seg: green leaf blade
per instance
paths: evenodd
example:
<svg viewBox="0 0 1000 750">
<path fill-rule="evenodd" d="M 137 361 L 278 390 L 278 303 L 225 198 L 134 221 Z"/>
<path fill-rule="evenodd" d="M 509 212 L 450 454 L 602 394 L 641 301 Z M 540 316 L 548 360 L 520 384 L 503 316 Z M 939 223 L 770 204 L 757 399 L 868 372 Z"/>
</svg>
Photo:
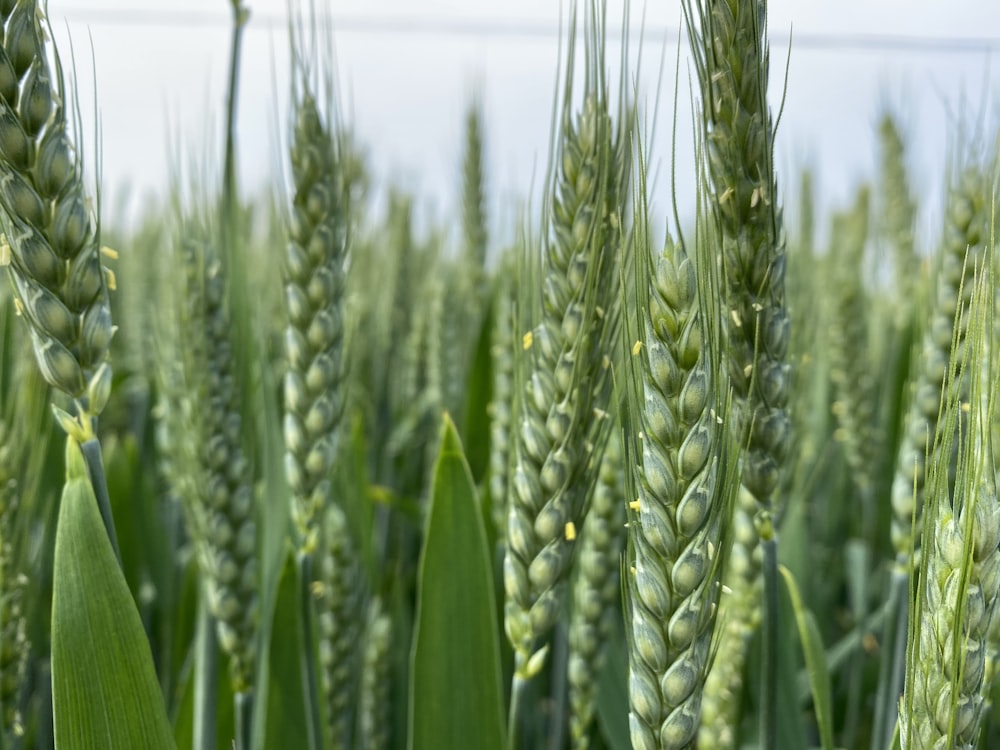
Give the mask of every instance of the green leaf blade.
<svg viewBox="0 0 1000 750">
<path fill-rule="evenodd" d="M 496 621 L 491 558 L 473 479 L 452 421 L 446 416 L 439 456 L 436 462 L 424 544 L 419 569 L 417 614 L 412 657 L 410 701 L 410 750 L 465 750 L 472 745 L 482 750 L 504 750 L 503 696 L 500 663 L 500 632 Z"/>
<path fill-rule="evenodd" d="M 55 745 L 60 750 L 132 750 L 139 747 L 154 750 L 175 748 L 171 728 L 143 626 L 103 525 L 78 444 L 69 437 L 67 449 L 67 480 L 62 497 L 55 543 L 52 618 L 52 674 Z"/>
</svg>

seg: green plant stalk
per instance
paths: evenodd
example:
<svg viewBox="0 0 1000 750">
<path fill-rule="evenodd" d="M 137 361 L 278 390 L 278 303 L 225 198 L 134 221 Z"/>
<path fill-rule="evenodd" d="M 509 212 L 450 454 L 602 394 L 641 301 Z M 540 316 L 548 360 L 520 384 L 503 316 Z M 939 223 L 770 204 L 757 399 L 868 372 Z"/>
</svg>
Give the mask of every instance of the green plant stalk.
<svg viewBox="0 0 1000 750">
<path fill-rule="evenodd" d="M 120 566 L 123 565 L 113 518 L 102 457 L 100 443 L 96 437 L 92 437 L 81 444 L 81 448 L 97 501 L 100 514 L 116 557 Z"/>
<path fill-rule="evenodd" d="M 215 621 L 211 614 L 207 601 L 207 592 L 202 590 L 198 598 L 195 640 L 194 709 L 192 746 L 193 750 L 215 750 L 217 743 L 216 702 L 218 691 L 218 645 Z"/>
<path fill-rule="evenodd" d="M 895 617 L 895 627 L 892 656 L 892 665 L 887 686 L 888 691 L 887 702 L 887 724 L 886 747 L 896 732 L 896 723 L 895 719 L 899 697 L 903 693 L 906 668 L 906 648 L 909 625 L 909 577 L 895 572 L 892 580 L 894 603 L 897 610 Z"/>
<path fill-rule="evenodd" d="M 250 750 L 253 722 L 254 692 L 249 691 L 234 693 L 234 725 L 235 731 L 234 750 Z"/>
<path fill-rule="evenodd" d="M 507 733 L 507 750 L 520 750 L 518 739 L 520 732 L 521 713 L 525 699 L 525 694 L 530 678 L 522 677 L 516 670 L 512 678 Z"/>
<path fill-rule="evenodd" d="M 249 16 L 249 10 L 243 6 L 242 0 L 231 0 L 233 15 L 233 28 L 226 110 L 225 157 L 224 167 L 222 201 L 224 230 L 228 238 L 233 239 L 229 235 L 235 225 L 236 201 L 236 157 L 235 153 L 236 133 L 236 120 L 239 73 L 243 31 Z"/>
<path fill-rule="evenodd" d="M 562 750 L 565 744 L 567 707 L 568 703 L 567 680 L 562 678 L 557 678 L 553 682 L 551 697 L 553 708 L 549 731 L 549 750 Z M 567 628 L 564 623 L 559 623 L 554 631 L 553 642 L 552 671 L 554 675 L 562 676 L 567 674 L 567 666 L 569 658 L 569 648 Z"/>
<path fill-rule="evenodd" d="M 762 631 L 761 708 L 760 717 L 760 748 L 777 748 L 777 687 L 780 607 L 779 602 L 779 584 L 777 554 L 777 538 L 772 535 L 768 537 L 761 533 L 761 547 L 763 555 L 763 565 L 762 572 L 764 588 L 764 601 Z"/>
<path fill-rule="evenodd" d="M 312 554 L 301 550 L 296 557 L 299 578 L 301 658 L 303 686 L 308 742 L 308 750 L 321 750 L 323 737 L 316 649 L 313 627 L 314 611 L 312 593 Z"/>
</svg>

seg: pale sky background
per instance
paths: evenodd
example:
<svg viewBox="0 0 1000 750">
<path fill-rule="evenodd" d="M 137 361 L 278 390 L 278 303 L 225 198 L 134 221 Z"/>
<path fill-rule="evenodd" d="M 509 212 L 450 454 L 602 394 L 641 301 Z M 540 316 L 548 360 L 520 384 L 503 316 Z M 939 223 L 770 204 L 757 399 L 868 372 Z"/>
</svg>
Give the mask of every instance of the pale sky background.
<svg viewBox="0 0 1000 750">
<path fill-rule="evenodd" d="M 339 75 L 349 118 L 369 151 L 377 185 L 398 182 L 421 196 L 421 211 L 443 220 L 456 215 L 460 184 L 463 114 L 473 92 L 484 102 L 490 200 L 494 236 L 511 236 L 520 200 L 539 190 L 545 166 L 556 71 L 560 4 L 555 0 L 332 0 Z M 769 19 L 772 51 L 771 103 L 778 105 L 790 33 L 793 38 L 785 109 L 777 141 L 779 175 L 788 212 L 793 215 L 799 168 L 809 163 L 817 173 L 818 193 L 827 206 L 846 205 L 858 180 L 876 174 L 876 123 L 886 105 L 900 114 L 909 141 L 911 173 L 923 200 L 925 236 L 933 241 L 947 165 L 961 128 L 985 127 L 991 140 L 997 126 L 995 59 L 1000 51 L 1000 4 L 991 0 L 772 0 Z M 92 80 L 96 78 L 102 130 L 105 206 L 122 199 L 134 210 L 149 193 L 164 193 L 181 142 L 186 158 L 220 150 L 230 35 L 229 0 L 49 0 L 49 15 L 62 50 L 71 34 L 83 89 L 84 123 L 92 122 Z M 245 192 L 261 191 L 280 167 L 286 135 L 275 132 L 287 119 L 288 56 L 285 0 L 246 0 L 253 14 L 244 38 L 239 130 L 241 179 Z M 648 3 L 641 88 L 651 105 L 663 43 L 667 44 L 664 86 L 655 145 L 665 175 L 668 169 L 677 30 L 682 20 L 678 0 Z M 691 135 L 686 52 L 682 47 L 678 180 L 682 213 L 690 209 Z M 654 200 L 662 212 L 669 203 L 668 184 L 661 178 Z M 620 28 L 621 0 L 610 0 L 609 24 Z M 633 29 L 639 27 L 643 4 L 632 1 Z M 613 33 L 608 58 L 617 61 L 618 39 Z"/>
</svg>

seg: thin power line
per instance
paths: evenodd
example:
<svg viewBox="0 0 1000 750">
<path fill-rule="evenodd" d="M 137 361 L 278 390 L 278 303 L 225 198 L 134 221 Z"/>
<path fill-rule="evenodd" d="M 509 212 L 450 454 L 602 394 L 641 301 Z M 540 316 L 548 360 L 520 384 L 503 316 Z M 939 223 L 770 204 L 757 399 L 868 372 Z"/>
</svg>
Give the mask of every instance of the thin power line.
<svg viewBox="0 0 1000 750">
<path fill-rule="evenodd" d="M 521 38 L 558 38 L 562 32 L 558 26 L 542 22 L 490 19 L 462 19 L 345 15 L 333 17 L 332 23 L 337 33 L 430 36 Z M 791 39 L 795 49 L 911 52 L 915 53 L 986 54 L 1000 51 L 1000 38 L 984 37 L 957 37 L 848 33 L 796 32 Z M 149 9 L 125 9 L 77 8 L 61 14 L 67 21 L 92 26 L 106 26 L 194 28 L 227 28 L 232 23 L 229 14 L 192 11 L 180 11 Z M 287 26 L 287 17 L 275 14 L 253 14 L 248 28 L 264 30 L 284 30 Z M 676 27 L 656 26 L 645 28 L 644 35 L 649 38 L 676 39 L 680 34 Z M 773 47 L 787 47 L 788 37 L 776 33 L 770 41 Z M 621 34 L 621 28 L 609 28 L 610 39 Z M 641 32 L 637 28 L 629 33 L 638 39 Z"/>
</svg>

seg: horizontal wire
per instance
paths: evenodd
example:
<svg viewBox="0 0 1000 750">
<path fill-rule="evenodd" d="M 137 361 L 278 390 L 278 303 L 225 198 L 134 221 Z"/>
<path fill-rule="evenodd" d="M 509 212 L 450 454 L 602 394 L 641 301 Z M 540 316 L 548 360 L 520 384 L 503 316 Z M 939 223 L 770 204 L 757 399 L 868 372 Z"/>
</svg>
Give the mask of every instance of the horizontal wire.
<svg viewBox="0 0 1000 750">
<path fill-rule="evenodd" d="M 383 17 L 371 15 L 333 16 L 332 21 L 335 31 L 342 33 L 406 35 L 420 36 L 439 35 L 461 37 L 535 38 L 556 39 L 562 32 L 559 27 L 545 22 L 492 19 L 460 19 L 408 17 Z M 821 50 L 890 51 L 921 53 L 973 54 L 978 55 L 1000 51 L 1000 38 L 982 37 L 950 37 L 856 33 L 794 32 L 791 45 L 797 49 Z M 90 26 L 107 26 L 195 28 L 229 28 L 232 14 L 208 12 L 149 9 L 127 9 L 77 8 L 53 15 L 72 23 L 81 23 Z M 276 14 L 251 14 L 248 30 L 287 29 L 287 16 Z M 658 26 L 630 32 L 630 37 L 645 37 L 676 39 L 680 35 L 677 27 Z M 770 41 L 771 46 L 782 48 L 788 46 L 788 38 L 777 34 Z M 621 37 L 621 28 L 609 28 L 609 38 Z"/>
</svg>

